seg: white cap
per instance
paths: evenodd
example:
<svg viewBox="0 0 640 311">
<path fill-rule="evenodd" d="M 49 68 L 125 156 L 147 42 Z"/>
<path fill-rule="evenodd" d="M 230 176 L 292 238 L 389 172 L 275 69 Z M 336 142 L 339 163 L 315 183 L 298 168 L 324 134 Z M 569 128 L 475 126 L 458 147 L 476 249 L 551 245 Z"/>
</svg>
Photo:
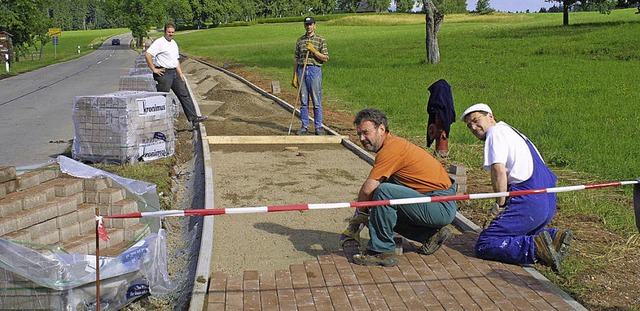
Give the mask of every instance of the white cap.
<svg viewBox="0 0 640 311">
<path fill-rule="evenodd" d="M 486 104 L 482 103 L 478 103 L 473 105 L 466 109 L 462 115 L 460 119 L 463 123 L 466 116 L 474 112 L 485 112 L 493 114 L 491 108 Z"/>
</svg>

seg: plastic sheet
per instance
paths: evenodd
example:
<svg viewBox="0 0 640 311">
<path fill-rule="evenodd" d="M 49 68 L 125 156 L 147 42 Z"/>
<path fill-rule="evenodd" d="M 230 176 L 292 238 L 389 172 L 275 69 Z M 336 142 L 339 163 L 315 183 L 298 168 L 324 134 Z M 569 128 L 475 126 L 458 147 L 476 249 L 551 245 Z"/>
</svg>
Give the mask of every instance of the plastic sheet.
<svg viewBox="0 0 640 311">
<path fill-rule="evenodd" d="M 46 256 L 21 245 L 0 238 L 0 274 L 2 272 L 5 291 L 0 294 L 0 310 L 95 310 L 96 292 L 96 256 L 80 254 L 54 254 Z M 139 297 L 148 293 L 156 294 L 169 293 L 175 289 L 168 276 L 164 230 L 160 230 L 158 234 L 152 233 L 115 258 L 100 257 L 101 303 L 101 310 L 117 310 Z"/>
</svg>

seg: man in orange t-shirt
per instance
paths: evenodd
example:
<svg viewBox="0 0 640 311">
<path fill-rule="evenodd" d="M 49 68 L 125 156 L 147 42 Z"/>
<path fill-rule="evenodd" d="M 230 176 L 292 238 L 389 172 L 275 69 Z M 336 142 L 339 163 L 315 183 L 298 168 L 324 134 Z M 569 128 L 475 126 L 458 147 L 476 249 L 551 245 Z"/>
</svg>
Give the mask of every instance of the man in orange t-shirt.
<svg viewBox="0 0 640 311">
<path fill-rule="evenodd" d="M 402 138 L 393 136 L 389 131 L 386 115 L 378 109 L 368 108 L 360 111 L 354 121 L 361 144 L 369 151 L 376 152 L 375 162 L 371 171 L 358 193 L 358 201 L 386 200 L 435 196 L 455 195 L 457 187 L 439 162 L 424 149 Z M 446 226 L 454 220 L 457 208 L 454 201 L 448 202 L 437 202 L 376 206 L 369 209 L 369 227 L 370 239 L 366 251 L 353 257 L 355 264 L 366 265 L 396 266 L 397 262 L 395 251 L 394 232 L 422 244 L 418 252 L 427 255 L 431 254 L 439 249 L 445 239 L 454 235 Z M 364 208 L 357 213 L 367 213 Z"/>
</svg>

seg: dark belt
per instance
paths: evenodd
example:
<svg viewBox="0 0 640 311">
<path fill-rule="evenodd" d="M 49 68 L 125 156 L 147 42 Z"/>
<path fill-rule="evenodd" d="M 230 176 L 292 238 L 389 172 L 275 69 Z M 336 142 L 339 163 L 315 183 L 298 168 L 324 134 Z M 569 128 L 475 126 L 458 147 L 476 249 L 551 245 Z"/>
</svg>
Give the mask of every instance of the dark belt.
<svg viewBox="0 0 640 311">
<path fill-rule="evenodd" d="M 161 69 L 170 70 L 174 70 L 177 68 L 167 68 L 163 67 L 155 66 L 156 69 Z"/>
</svg>

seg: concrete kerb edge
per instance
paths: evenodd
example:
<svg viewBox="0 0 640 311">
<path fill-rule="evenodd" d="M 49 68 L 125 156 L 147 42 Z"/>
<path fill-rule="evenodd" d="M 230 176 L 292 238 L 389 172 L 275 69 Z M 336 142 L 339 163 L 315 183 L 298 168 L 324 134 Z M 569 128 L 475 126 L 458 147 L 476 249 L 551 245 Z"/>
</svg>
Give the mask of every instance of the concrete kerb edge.
<svg viewBox="0 0 640 311">
<path fill-rule="evenodd" d="M 206 296 L 208 289 L 210 274 L 210 269 L 213 237 L 214 217 L 204 217 L 203 222 L 198 259 L 192 291 L 189 306 L 189 311 L 200 311 L 204 309 Z M 210 155 L 209 146 L 206 139 L 207 135 L 205 125 L 198 122 L 198 128 L 200 135 L 195 137 L 196 143 L 201 145 L 202 150 L 204 178 L 205 181 L 204 190 L 205 203 L 204 208 L 209 209 L 214 207 L 214 191 L 213 172 Z M 193 93 L 188 83 L 186 83 L 189 92 L 194 104 L 197 115 L 201 114 L 197 100 Z"/>
<path fill-rule="evenodd" d="M 522 267 L 533 277 L 541 282 L 551 291 L 556 294 L 575 309 L 580 311 L 587 310 L 573 298 L 533 268 L 528 266 Z M 292 105 L 260 88 L 242 77 L 222 68 L 194 58 L 192 59 L 224 73 L 241 81 L 251 88 L 263 95 L 273 100 L 291 113 L 295 109 Z M 464 231 L 473 231 L 480 233 L 483 229 L 461 214 L 457 212 L 454 220 L 452 224 L 460 229 Z M 357 155 L 368 163 L 373 165 L 375 159 L 372 155 L 349 140 L 343 138 L 342 145 Z M 334 135 L 340 135 L 340 134 L 323 124 L 325 131 Z M 208 194 L 211 193 L 211 203 L 213 200 L 213 189 L 209 190 L 207 187 L 207 196 L 206 200 L 210 200 Z M 213 221 L 209 232 L 213 232 Z M 213 179 L 211 176 L 211 188 L 213 188 Z M 191 308 L 190 311 L 203 310 L 201 309 L 195 309 Z M 296 110 L 297 115 L 299 116 L 299 110 Z M 205 157 L 205 163 L 209 163 Z M 209 206 L 214 206 L 212 202 L 211 205 L 207 204 Z M 205 150 L 209 150 L 207 145 Z M 201 125 L 205 134 L 203 125 Z M 196 288 L 194 284 L 194 293 Z M 205 240 L 203 235 L 203 241 Z"/>
</svg>

